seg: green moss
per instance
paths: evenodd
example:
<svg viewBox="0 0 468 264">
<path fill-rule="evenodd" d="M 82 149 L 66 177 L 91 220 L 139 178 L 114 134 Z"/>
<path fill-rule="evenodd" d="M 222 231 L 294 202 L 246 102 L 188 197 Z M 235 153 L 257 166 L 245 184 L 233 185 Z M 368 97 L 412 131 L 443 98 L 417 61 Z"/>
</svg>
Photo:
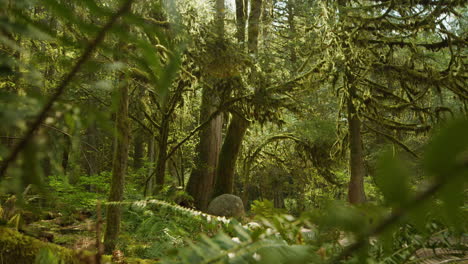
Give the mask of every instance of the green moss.
<svg viewBox="0 0 468 264">
<path fill-rule="evenodd" d="M 80 263 L 77 259 L 73 251 L 53 244 L 47 243 L 41 241 L 24 235 L 14 230 L 8 228 L 0 227 L 0 263 L 14 263 L 18 264 L 25 263 L 34 263 L 37 255 L 41 249 L 46 248 L 53 252 L 56 258 L 65 263 Z"/>
<path fill-rule="evenodd" d="M 28 264 L 35 263 L 41 251 L 47 250 L 53 254 L 54 263 L 65 263 L 76 264 L 83 263 L 78 256 L 82 257 L 86 254 L 76 252 L 72 250 L 50 243 L 43 242 L 34 238 L 24 235 L 12 229 L 4 227 L 0 227 L 0 264 L 10 263 L 21 264 Z M 152 260 L 144 260 L 132 258 L 126 258 L 127 263 L 144 264 L 157 263 Z M 103 256 L 103 260 L 110 262 L 110 256 Z"/>
</svg>

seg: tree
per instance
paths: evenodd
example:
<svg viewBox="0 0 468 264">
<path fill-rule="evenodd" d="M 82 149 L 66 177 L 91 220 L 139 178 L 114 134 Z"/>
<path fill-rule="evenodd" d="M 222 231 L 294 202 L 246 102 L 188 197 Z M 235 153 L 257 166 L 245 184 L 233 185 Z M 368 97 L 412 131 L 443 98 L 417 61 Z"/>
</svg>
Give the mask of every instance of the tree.
<svg viewBox="0 0 468 264">
<path fill-rule="evenodd" d="M 108 201 L 111 203 L 107 205 L 106 220 L 106 225 L 104 245 L 106 253 L 110 254 L 115 248 L 120 230 L 121 218 L 121 203 L 123 199 L 124 187 L 124 182 L 127 168 L 129 144 L 130 136 L 128 114 L 128 83 L 125 82 L 123 72 L 120 77 L 118 91 L 118 101 L 116 115 L 116 121 L 115 146 L 113 162 L 111 185 Z"/>
<path fill-rule="evenodd" d="M 231 118 L 227 132 L 219 154 L 219 162 L 216 170 L 214 191 L 213 196 L 214 197 L 224 194 L 230 194 L 234 193 L 234 181 L 236 166 L 242 143 L 250 122 L 245 118 L 240 108 L 231 107 L 232 118 Z M 237 32 L 236 32 L 238 44 L 244 51 L 245 43 L 245 27 L 246 25 L 243 1 L 236 1 L 236 20 Z M 236 86 L 240 91 L 245 90 L 245 88 L 240 80 L 232 80 L 230 84 L 232 87 Z M 249 34 L 249 38 L 255 38 L 258 42 L 258 30 L 256 30 L 257 36 L 252 36 L 255 32 Z M 257 24 L 260 17 L 257 17 Z"/>
<path fill-rule="evenodd" d="M 249 125 L 249 121 L 235 113 L 233 114 L 219 156 L 219 161 L 216 173 L 216 180 L 213 197 L 223 194 L 230 194 L 234 193 L 234 182 L 236 166 L 244 136 Z"/>
<path fill-rule="evenodd" d="M 390 1 L 370 1 L 376 5 L 364 3 L 351 3 L 347 1 L 337 1 L 333 3 L 322 3 L 322 11 L 316 32 L 322 39 L 327 48 L 322 50 L 322 62 L 316 65 L 321 68 L 320 73 L 331 77 L 331 84 L 340 92 L 344 102 L 346 114 L 339 117 L 346 118 L 350 160 L 350 176 L 348 198 L 351 203 L 359 203 L 365 200 L 363 181 L 365 174 L 364 158 L 365 152 L 362 146 L 362 126 L 369 131 L 383 136 L 393 144 L 400 146 L 412 156 L 417 157 L 416 153 L 402 141 L 401 133 L 423 133 L 431 128 L 427 121 L 435 118 L 437 111 L 450 111 L 444 106 L 436 106 L 432 104 L 432 98 L 428 92 L 429 87 L 436 90 L 447 88 L 443 93 L 451 93 L 465 102 L 466 97 L 459 84 L 460 76 L 456 74 L 454 63 L 460 59 L 457 51 L 465 45 L 459 36 L 447 30 L 444 24 L 449 23 L 448 16 L 458 17 L 454 9 L 461 4 L 457 1 L 411 2 L 403 2 L 396 4 Z M 337 51 L 332 54 L 328 50 L 332 48 Z M 437 58 L 435 62 L 429 63 L 433 58 Z M 435 21 L 435 17 L 442 18 Z"/>
<path fill-rule="evenodd" d="M 264 0 L 250 0 L 250 13 L 248 23 L 248 49 L 249 53 L 256 53 L 258 49 L 258 39 L 260 27 L 260 19 L 262 8 L 262 1 Z"/>
<path fill-rule="evenodd" d="M 190 176 L 187 186 L 187 191 L 194 199 L 196 207 L 201 210 L 206 210 L 211 199 L 215 182 L 216 173 L 216 169 L 218 165 L 218 158 L 221 146 L 222 134 L 223 117 L 219 112 L 216 117 L 212 118 L 208 125 L 203 128 L 200 133 L 200 140 L 197 146 L 197 156 L 195 160 L 195 165 Z M 214 89 L 204 85 L 202 92 L 202 99 L 200 113 L 200 122 L 207 120 L 217 109 L 220 103 L 219 90 L 217 87 L 223 82 L 219 80 L 215 82 Z M 224 0 L 216 0 L 216 16 L 215 23 L 216 43 L 222 45 L 224 36 L 224 17 L 225 7 Z"/>
</svg>

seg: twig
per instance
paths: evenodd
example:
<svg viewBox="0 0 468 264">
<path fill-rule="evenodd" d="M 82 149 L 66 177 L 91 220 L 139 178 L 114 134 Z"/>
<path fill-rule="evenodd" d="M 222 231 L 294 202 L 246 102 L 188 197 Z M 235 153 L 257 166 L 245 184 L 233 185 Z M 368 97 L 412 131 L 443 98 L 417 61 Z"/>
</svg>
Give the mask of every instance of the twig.
<svg viewBox="0 0 468 264">
<path fill-rule="evenodd" d="M 98 45 L 103 41 L 106 34 L 121 16 L 130 11 L 133 0 L 127 0 L 113 16 L 109 20 L 100 31 L 95 38 L 87 47 L 84 52 L 75 64 L 69 73 L 65 76 L 52 95 L 46 103 L 34 121 L 29 127 L 23 138 L 13 149 L 9 155 L 5 159 L 0 168 L 0 179 L 5 175 L 9 165 L 15 161 L 20 153 L 27 145 L 33 137 L 35 132 L 44 121 L 48 115 L 48 113 L 52 108 L 55 103 L 60 97 L 83 65 L 91 56 L 97 48 Z"/>
<path fill-rule="evenodd" d="M 379 234 L 386 230 L 389 227 L 394 224 L 400 219 L 407 214 L 410 210 L 418 205 L 422 202 L 426 200 L 433 195 L 438 191 L 446 184 L 447 180 L 441 181 L 435 183 L 426 190 L 415 197 L 405 208 L 393 211 L 393 213 L 385 219 L 378 225 L 373 229 L 366 234 L 362 236 L 354 243 L 347 247 L 336 257 L 332 259 L 329 263 L 339 263 L 339 261 L 349 256 L 366 245 L 368 238 Z"/>
<path fill-rule="evenodd" d="M 70 138 L 72 138 L 74 137 L 70 134 L 56 127 L 50 125 L 44 124 L 42 124 L 40 125 L 54 130 Z M 89 143 L 85 141 L 81 140 L 80 142 L 81 142 L 86 145 L 92 149 L 97 152 L 99 152 L 99 150 L 95 147 Z"/>
<path fill-rule="evenodd" d="M 379 131 L 364 123 L 365 128 L 366 127 L 375 133 L 379 134 L 387 138 L 391 141 L 395 143 L 401 147 L 416 158 L 419 158 L 419 156 L 407 146 L 396 138 L 389 134 Z"/>
</svg>

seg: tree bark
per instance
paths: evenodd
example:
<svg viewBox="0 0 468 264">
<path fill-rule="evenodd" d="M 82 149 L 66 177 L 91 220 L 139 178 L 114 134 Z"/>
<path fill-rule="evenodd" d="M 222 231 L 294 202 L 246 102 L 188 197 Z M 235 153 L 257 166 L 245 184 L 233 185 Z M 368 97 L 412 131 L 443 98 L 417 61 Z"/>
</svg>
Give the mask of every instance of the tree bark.
<svg viewBox="0 0 468 264">
<path fill-rule="evenodd" d="M 215 32 L 218 36 L 218 38 L 223 39 L 224 37 L 224 28 L 225 8 L 225 0 L 216 0 L 216 18 L 215 24 L 216 28 L 216 32 Z"/>
<path fill-rule="evenodd" d="M 357 114 L 356 108 L 353 103 L 353 99 L 356 95 L 356 88 L 351 85 L 348 79 L 348 86 L 349 96 L 347 100 L 348 120 L 349 143 L 350 155 L 350 161 L 349 165 L 350 171 L 350 180 L 348 190 L 348 201 L 353 204 L 358 204 L 366 201 L 364 186 L 365 166 L 364 167 L 363 151 L 361 137 L 361 122 Z"/>
<path fill-rule="evenodd" d="M 250 14 L 248 24 L 249 22 L 248 29 L 248 47 L 249 53 L 256 53 L 258 49 L 259 22 L 261 14 L 262 6 L 262 0 L 251 0 L 250 9 Z"/>
<path fill-rule="evenodd" d="M 144 196 L 151 196 L 153 193 L 154 179 L 153 175 L 155 159 L 155 139 L 153 135 L 151 135 L 148 144 L 148 161 L 149 165 L 148 168 L 147 179 L 145 185 Z"/>
<path fill-rule="evenodd" d="M 134 141 L 133 161 L 133 168 L 136 170 L 140 169 L 142 167 L 143 163 L 143 159 L 144 145 L 143 147 L 144 140 L 143 133 L 140 128 L 136 133 L 136 135 Z"/>
<path fill-rule="evenodd" d="M 220 113 L 208 123 L 200 132 L 200 140 L 197 146 L 197 156 L 195 160 L 195 167 L 192 171 L 186 190 L 194 199 L 195 207 L 204 212 L 207 208 L 213 193 L 215 182 L 216 171 L 222 139 L 222 133 L 223 117 Z M 200 123 L 206 121 L 217 109 L 220 99 L 218 93 L 205 86 L 202 92 L 202 99 L 200 113 Z M 216 21 L 215 30 L 220 42 L 224 41 L 224 11 L 225 7 L 224 0 L 216 0 Z"/>
<path fill-rule="evenodd" d="M 289 36 L 291 40 L 294 40 L 296 36 L 297 32 L 295 22 L 295 7 L 294 0 L 288 0 L 287 5 L 286 3 L 287 11 L 288 13 L 287 18 L 289 29 Z M 295 47 L 291 42 L 289 45 L 290 58 L 293 69 L 293 71 L 295 71 L 297 67 L 296 68 L 297 58 L 297 54 L 295 48 Z"/>
<path fill-rule="evenodd" d="M 86 134 L 85 139 L 90 146 L 83 144 L 83 158 L 84 166 L 86 169 L 87 175 L 94 175 L 99 172 L 98 165 L 99 160 L 98 155 L 95 150 L 98 144 L 98 131 L 96 122 L 92 121 L 94 122 L 88 126 L 86 130 Z"/>
<path fill-rule="evenodd" d="M 214 190 L 214 197 L 227 193 L 232 195 L 234 191 L 234 179 L 235 171 L 238 155 L 240 151 L 243 139 L 246 131 L 250 123 L 244 118 L 234 114 L 231 121 L 223 144 L 221 150 L 219 157 L 219 161 L 216 176 L 216 182 Z"/>
<path fill-rule="evenodd" d="M 363 155 L 361 128 L 361 123 L 353 100 L 357 99 L 357 89 L 355 85 L 355 78 L 352 71 L 356 63 L 353 59 L 349 57 L 349 46 L 346 39 L 343 39 L 341 44 L 345 54 L 345 60 L 343 82 L 344 86 L 347 90 L 347 96 L 346 100 L 347 104 L 347 113 L 349 144 L 349 152 L 350 158 L 349 162 L 350 178 L 348 189 L 348 201 L 352 204 L 357 204 L 365 202 L 366 200 L 364 185 L 365 168 Z M 344 24 L 345 14 L 343 9 L 348 3 L 344 0 L 339 0 L 340 21 Z"/>
<path fill-rule="evenodd" d="M 124 182 L 127 167 L 129 143 L 129 138 L 128 105 L 128 87 L 126 83 L 121 83 L 119 90 L 118 108 L 116 116 L 116 129 L 115 146 L 113 163 L 111 187 L 108 201 L 118 203 L 123 200 Z M 121 214 L 121 204 L 109 204 L 107 207 L 105 236 L 104 245 L 106 254 L 110 254 L 115 248 L 120 230 Z"/>
<path fill-rule="evenodd" d="M 63 170 L 63 174 L 66 175 L 69 161 L 69 154 L 71 146 L 71 140 L 68 135 L 64 135 L 64 142 L 62 155 L 61 164 Z"/>
<path fill-rule="evenodd" d="M 237 37 L 239 43 L 244 47 L 245 39 L 246 16 L 245 4 L 245 0 L 237 0 L 235 1 L 236 9 L 236 13 Z"/>
<path fill-rule="evenodd" d="M 155 193 L 159 193 L 162 189 L 164 185 L 165 181 L 166 164 L 167 158 L 168 139 L 169 133 L 169 116 L 164 116 L 161 124 L 160 133 L 158 155 L 156 166 L 156 173 L 155 171 L 156 179 L 156 186 Z"/>
<path fill-rule="evenodd" d="M 216 171 L 221 144 L 221 134 L 223 121 L 221 113 L 211 121 L 205 128 L 200 131 L 200 140 L 197 149 L 197 156 L 195 162 L 195 167 L 192 171 L 187 187 L 187 191 L 194 199 L 195 206 L 200 210 L 206 210 L 211 197 L 212 197 Z M 207 119 L 212 113 L 216 111 L 216 106 L 211 103 L 218 101 L 218 96 L 214 93 L 206 88 L 204 88 L 202 96 L 202 104 L 200 114 L 200 123 Z"/>
</svg>

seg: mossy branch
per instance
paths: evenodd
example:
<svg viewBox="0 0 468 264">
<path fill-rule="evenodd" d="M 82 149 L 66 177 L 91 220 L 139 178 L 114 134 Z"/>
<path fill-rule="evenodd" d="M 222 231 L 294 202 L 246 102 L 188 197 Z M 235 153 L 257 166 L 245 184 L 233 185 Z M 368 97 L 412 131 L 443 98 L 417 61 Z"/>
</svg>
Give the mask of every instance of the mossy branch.
<svg viewBox="0 0 468 264">
<path fill-rule="evenodd" d="M 389 134 L 385 133 L 373 128 L 365 123 L 363 123 L 366 128 L 367 128 L 375 133 L 379 134 L 387 138 L 394 143 L 398 145 L 404 149 L 406 151 L 416 158 L 419 158 L 419 156 L 407 146 L 403 143 L 393 136 Z"/>
</svg>

